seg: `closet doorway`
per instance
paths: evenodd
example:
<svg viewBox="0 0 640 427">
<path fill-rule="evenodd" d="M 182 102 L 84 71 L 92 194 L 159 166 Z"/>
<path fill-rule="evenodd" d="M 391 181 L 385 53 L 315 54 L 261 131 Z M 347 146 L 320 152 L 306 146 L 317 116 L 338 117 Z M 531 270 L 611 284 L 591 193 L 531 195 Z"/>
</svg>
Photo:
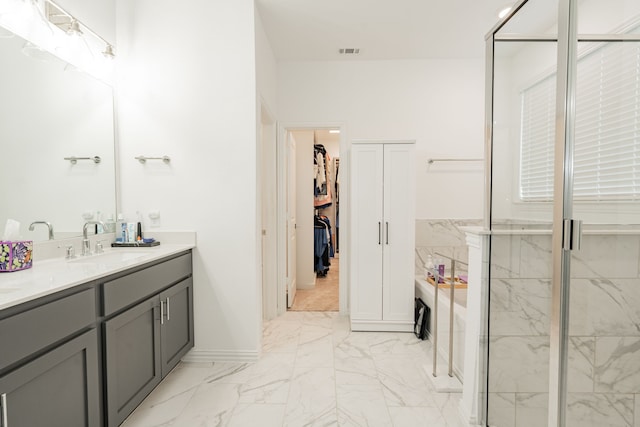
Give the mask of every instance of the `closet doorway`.
<svg viewBox="0 0 640 427">
<path fill-rule="evenodd" d="M 295 191 L 295 197 L 287 198 L 295 201 L 296 223 L 296 256 L 289 255 L 290 262 L 295 262 L 295 281 L 296 285 L 295 298 L 287 304 L 290 311 L 340 311 L 340 156 L 341 136 L 339 127 L 331 128 L 296 129 L 287 131 L 287 143 L 289 158 L 289 176 L 295 175 L 296 185 L 288 185 L 288 191 Z M 295 166 L 291 161 L 295 155 Z M 292 296 L 293 292 L 288 292 L 288 296 Z M 295 172 L 290 170 L 295 167 Z"/>
</svg>

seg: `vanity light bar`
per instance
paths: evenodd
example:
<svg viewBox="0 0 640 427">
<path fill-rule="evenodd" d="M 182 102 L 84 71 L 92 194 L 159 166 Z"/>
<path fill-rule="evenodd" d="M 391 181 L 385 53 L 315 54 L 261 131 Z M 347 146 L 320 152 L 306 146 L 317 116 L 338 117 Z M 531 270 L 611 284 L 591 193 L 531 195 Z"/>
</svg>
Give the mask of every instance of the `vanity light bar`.
<svg viewBox="0 0 640 427">
<path fill-rule="evenodd" d="M 154 157 L 138 156 L 134 158 L 143 164 L 148 160 L 161 160 L 166 164 L 167 164 L 171 161 L 170 157 L 165 155 L 166 156 L 158 157 Z"/>
<path fill-rule="evenodd" d="M 64 160 L 66 160 L 70 161 L 70 163 L 75 165 L 76 164 L 78 160 L 90 160 L 94 162 L 95 164 L 99 164 L 101 162 L 101 158 L 99 156 L 89 157 L 80 157 L 73 156 L 69 157 L 65 157 Z"/>
<path fill-rule="evenodd" d="M 104 56 L 110 59 L 114 58 L 115 56 L 113 45 L 104 38 L 73 16 L 52 0 L 45 0 L 45 7 L 46 19 L 52 24 L 59 28 L 67 34 L 84 35 L 84 31 L 89 33 L 98 40 L 102 41 L 105 45 L 105 50 L 102 52 Z"/>
</svg>

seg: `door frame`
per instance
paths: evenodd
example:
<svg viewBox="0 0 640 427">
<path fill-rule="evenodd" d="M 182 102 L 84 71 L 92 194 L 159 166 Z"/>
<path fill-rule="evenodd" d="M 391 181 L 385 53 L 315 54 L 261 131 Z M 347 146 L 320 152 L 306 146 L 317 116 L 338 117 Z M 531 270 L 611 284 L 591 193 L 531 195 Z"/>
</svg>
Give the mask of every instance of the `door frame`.
<svg viewBox="0 0 640 427">
<path fill-rule="evenodd" d="M 341 160 L 340 177 L 341 184 L 340 193 L 340 208 L 341 214 L 339 239 L 340 255 L 339 290 L 339 311 L 341 315 L 349 314 L 348 297 L 349 249 L 348 233 L 349 191 L 349 178 L 348 156 L 349 150 L 346 124 L 342 122 L 285 122 L 287 123 L 277 123 L 277 220 L 278 224 L 277 243 L 277 271 L 278 277 L 277 284 L 277 314 L 282 316 L 286 311 L 287 273 L 286 268 L 287 256 L 286 245 L 287 241 L 286 230 L 287 213 L 286 208 L 286 195 L 287 159 L 288 150 L 287 137 L 289 132 L 296 131 L 308 131 L 340 128 L 340 156 Z"/>
<path fill-rule="evenodd" d="M 256 175 L 258 192 L 259 196 L 257 202 L 257 218 L 259 226 L 257 232 L 257 240 L 259 251 L 259 270 L 261 302 L 262 313 L 260 317 L 261 321 L 275 318 L 278 314 L 277 286 L 278 280 L 277 269 L 269 266 L 278 261 L 276 250 L 278 242 L 277 237 L 279 232 L 277 204 L 271 213 L 266 211 L 267 207 L 264 202 L 265 194 L 265 188 L 277 189 L 277 154 L 278 150 L 277 143 L 277 124 L 272 113 L 264 100 L 260 99 L 258 111 L 258 140 L 257 146 L 258 154 L 257 159 L 258 171 Z M 265 168 L 265 161 L 268 156 L 276 159 L 276 163 L 270 170 Z"/>
</svg>

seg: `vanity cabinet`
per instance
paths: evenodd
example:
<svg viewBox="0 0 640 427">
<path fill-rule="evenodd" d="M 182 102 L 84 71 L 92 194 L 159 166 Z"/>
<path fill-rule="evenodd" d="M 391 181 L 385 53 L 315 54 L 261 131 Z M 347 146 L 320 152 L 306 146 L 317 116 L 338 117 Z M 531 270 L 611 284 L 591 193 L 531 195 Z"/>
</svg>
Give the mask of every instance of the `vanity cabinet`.
<svg viewBox="0 0 640 427">
<path fill-rule="evenodd" d="M 102 418 L 100 414 L 100 401 L 98 339 L 96 327 L 96 291 L 92 288 L 44 298 L 0 313 L 0 390 L 0 427 L 23 427 L 52 426 L 102 427 Z"/>
<path fill-rule="evenodd" d="M 0 311 L 0 427 L 117 427 L 169 372 L 192 347 L 194 342 L 192 256 L 190 250 L 170 257 L 153 261 L 5 309 Z"/>
<path fill-rule="evenodd" d="M 410 142 L 369 142 L 353 141 L 351 160 L 351 224 L 352 260 L 350 285 L 351 327 L 353 331 L 413 331 L 414 305 L 415 175 L 415 144 Z"/>
<path fill-rule="evenodd" d="M 61 345 L 0 378 L 0 383 L 2 410 L 2 427 L 34 427 L 38 426 L 57 427 L 101 427 L 99 391 L 98 342 L 96 329 L 91 330 Z"/>
<path fill-rule="evenodd" d="M 191 255 L 187 254 L 105 283 L 103 287 L 103 308 L 108 317 L 104 322 L 105 379 L 107 427 L 119 426 L 124 420 L 171 370 L 193 345 L 193 285 L 191 275 Z M 134 283 L 144 285 L 135 287 Z"/>
</svg>

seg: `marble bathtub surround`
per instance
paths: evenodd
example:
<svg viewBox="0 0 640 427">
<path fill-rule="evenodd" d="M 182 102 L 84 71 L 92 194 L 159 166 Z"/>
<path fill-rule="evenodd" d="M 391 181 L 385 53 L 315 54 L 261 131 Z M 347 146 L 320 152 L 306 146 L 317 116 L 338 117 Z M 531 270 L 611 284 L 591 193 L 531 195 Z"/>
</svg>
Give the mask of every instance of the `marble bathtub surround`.
<svg viewBox="0 0 640 427">
<path fill-rule="evenodd" d="M 466 262 L 468 259 L 468 250 L 464 228 L 472 226 L 481 226 L 483 221 L 479 219 L 462 219 L 458 220 L 446 219 L 418 219 L 416 222 L 416 236 L 415 241 L 416 249 L 419 255 L 416 258 L 416 274 L 422 275 L 423 265 L 420 258 L 426 260 L 427 255 L 437 253 L 435 252 Z M 460 266 L 461 271 L 467 267 Z M 449 261 L 446 261 L 447 268 Z"/>
<path fill-rule="evenodd" d="M 378 426 L 413 427 L 423 425 L 434 427 L 462 427 L 458 413 L 459 394 L 435 393 L 426 377 L 424 367 L 430 364 L 430 342 L 417 340 L 411 333 L 350 332 L 348 318 L 335 313 L 305 312 L 289 312 L 264 324 L 263 353 L 259 361 L 254 363 L 181 363 L 151 394 L 125 422 L 122 427 L 243 426 Z"/>
</svg>

